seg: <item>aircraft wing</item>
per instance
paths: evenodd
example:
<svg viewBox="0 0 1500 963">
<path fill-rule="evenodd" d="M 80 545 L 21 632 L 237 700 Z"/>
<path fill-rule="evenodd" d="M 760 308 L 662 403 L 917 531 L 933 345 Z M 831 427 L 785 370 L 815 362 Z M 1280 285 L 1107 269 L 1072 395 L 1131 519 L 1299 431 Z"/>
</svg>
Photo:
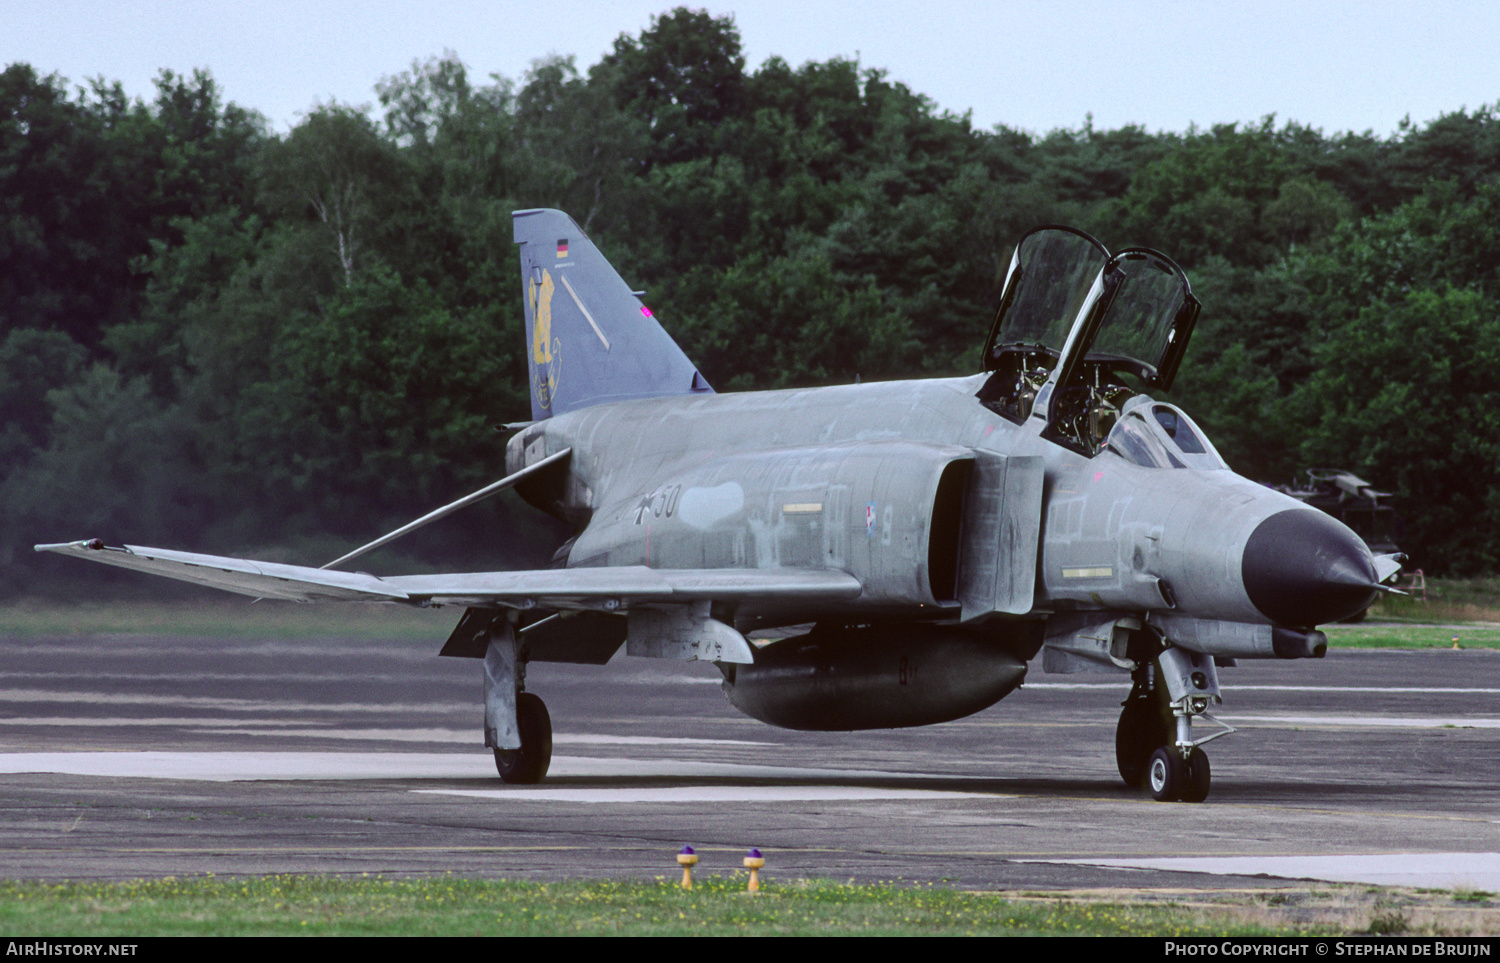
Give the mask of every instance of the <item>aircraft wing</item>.
<svg viewBox="0 0 1500 963">
<path fill-rule="evenodd" d="M 387 577 L 135 546 L 113 548 L 95 540 L 34 546 L 39 551 L 51 551 L 251 596 L 296 601 L 355 601 L 608 611 L 625 611 L 635 604 L 712 600 L 846 600 L 858 597 L 863 589 L 858 579 L 842 571 L 814 569 L 653 569 L 642 566 L 533 570 Z"/>
</svg>

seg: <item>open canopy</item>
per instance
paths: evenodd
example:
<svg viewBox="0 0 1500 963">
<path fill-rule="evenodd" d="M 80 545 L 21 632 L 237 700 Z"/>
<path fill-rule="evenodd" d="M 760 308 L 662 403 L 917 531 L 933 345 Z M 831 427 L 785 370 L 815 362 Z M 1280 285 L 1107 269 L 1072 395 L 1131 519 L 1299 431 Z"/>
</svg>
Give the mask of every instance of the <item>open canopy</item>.
<svg viewBox="0 0 1500 963">
<path fill-rule="evenodd" d="M 1135 374 L 1151 386 L 1166 389 L 1170 387 L 1200 308 L 1181 269 L 1168 258 L 1152 250 L 1136 248 L 1123 251 L 1110 258 L 1100 274 L 1098 285 L 1100 295 L 1089 314 L 1097 316 L 1097 323 L 1090 317 L 1080 318 L 1087 341 L 1080 345 L 1083 361 Z"/>
<path fill-rule="evenodd" d="M 1054 359 L 1060 357 L 1078 314 L 1099 274 L 1109 258 L 1109 253 L 1096 239 L 1072 228 L 1046 225 L 1033 230 L 1020 239 L 1012 258 L 1000 304 L 985 350 L 985 371 L 995 371 L 1002 356 L 1009 352 L 1042 353 Z"/>
<path fill-rule="evenodd" d="M 1070 227 L 1044 226 L 1027 233 L 1016 246 L 996 318 L 985 347 L 984 368 L 992 374 L 978 395 L 988 407 L 1020 425 L 1034 416 L 1046 419 L 1043 435 L 1090 457 L 1100 450 L 1126 403 L 1144 386 L 1149 389 L 1170 390 L 1200 308 L 1181 269 L 1162 253 L 1133 247 L 1112 255 L 1093 237 Z M 1135 384 L 1122 379 L 1127 374 L 1138 380 Z"/>
<path fill-rule="evenodd" d="M 1050 225 L 1029 231 L 1016 247 L 995 321 L 985 348 L 985 371 L 994 371 L 1003 366 L 1006 355 L 1023 354 L 1050 368 L 1062 361 L 1065 371 L 1087 364 L 1105 367 L 1111 373 L 1128 370 L 1154 388 L 1169 389 L 1200 307 L 1181 269 L 1163 254 L 1144 248 L 1130 248 L 1113 256 L 1092 236 L 1069 227 Z"/>
</svg>

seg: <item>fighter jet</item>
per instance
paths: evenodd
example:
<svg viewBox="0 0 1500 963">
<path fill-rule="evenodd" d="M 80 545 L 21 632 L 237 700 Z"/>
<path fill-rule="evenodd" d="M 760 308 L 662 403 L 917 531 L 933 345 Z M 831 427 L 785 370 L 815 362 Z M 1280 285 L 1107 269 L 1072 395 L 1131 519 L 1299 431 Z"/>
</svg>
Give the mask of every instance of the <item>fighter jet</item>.
<svg viewBox="0 0 1500 963">
<path fill-rule="evenodd" d="M 529 662 L 605 663 L 615 655 L 714 662 L 730 704 L 758 720 L 790 729 L 847 730 L 928 725 L 964 717 L 993 705 L 1020 685 L 1038 656 L 1045 672 L 1108 671 L 1132 677 L 1115 736 L 1119 776 L 1160 800 L 1203 801 L 1211 788 L 1205 743 L 1230 731 L 1208 711 L 1222 702 L 1217 668 L 1238 659 L 1321 658 L 1327 638 L 1315 628 L 1365 609 L 1399 566 L 1328 515 L 1235 474 L 1186 412 L 1149 394 L 1170 389 L 1200 309 L 1182 270 L 1164 254 L 1138 247 L 1112 253 L 1085 232 L 1049 225 L 1026 234 L 1015 248 L 980 372 L 961 377 L 719 395 L 574 221 L 559 210 L 520 210 L 513 218 L 521 265 L 532 414 L 508 442 L 504 477 L 318 569 L 84 540 L 36 547 L 264 598 L 465 607 L 441 654 L 483 660 L 485 741 L 505 782 L 537 783 L 550 765 L 552 729 L 545 703 L 525 686 Z M 506 488 L 572 527 L 547 570 L 380 577 L 336 568 L 418 527 Z"/>
</svg>

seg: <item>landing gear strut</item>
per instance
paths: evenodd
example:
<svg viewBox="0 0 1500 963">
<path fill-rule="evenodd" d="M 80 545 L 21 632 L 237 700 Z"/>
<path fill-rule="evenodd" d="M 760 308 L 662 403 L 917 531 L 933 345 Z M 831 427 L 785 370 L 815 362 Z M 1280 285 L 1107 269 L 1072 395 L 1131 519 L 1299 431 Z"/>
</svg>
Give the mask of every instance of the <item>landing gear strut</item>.
<svg viewBox="0 0 1500 963">
<path fill-rule="evenodd" d="M 1202 802 L 1208 795 L 1211 782 L 1211 765 L 1201 745 L 1235 730 L 1207 716 L 1207 706 L 1221 702 L 1213 657 L 1170 646 L 1153 661 L 1136 668 L 1132 691 L 1124 703 L 1116 734 L 1116 761 L 1123 780 L 1130 786 L 1144 785 L 1158 801 Z M 1200 715 L 1223 728 L 1219 731 L 1195 740 L 1192 732 L 1192 718 Z"/>
<path fill-rule="evenodd" d="M 490 629 L 484 660 L 485 698 L 485 745 L 493 748 L 496 767 L 501 779 L 506 783 L 529 784 L 540 782 L 546 776 L 552 753 L 552 730 L 549 713 L 540 697 L 524 691 L 526 661 L 524 645 L 518 645 L 514 628 L 508 621 L 497 619 Z"/>
</svg>

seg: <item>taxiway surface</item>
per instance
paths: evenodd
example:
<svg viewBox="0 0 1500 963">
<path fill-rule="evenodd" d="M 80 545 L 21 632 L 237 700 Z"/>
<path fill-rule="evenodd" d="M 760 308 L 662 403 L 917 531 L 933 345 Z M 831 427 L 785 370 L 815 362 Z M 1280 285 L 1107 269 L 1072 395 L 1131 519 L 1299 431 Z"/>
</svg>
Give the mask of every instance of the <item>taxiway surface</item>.
<svg viewBox="0 0 1500 963">
<path fill-rule="evenodd" d="M 1105 675 L 1046 676 L 1037 664 L 1026 687 L 984 713 L 938 727 L 858 733 L 794 733 L 742 718 L 721 696 L 712 666 L 618 658 L 607 667 L 531 665 L 527 687 L 547 700 L 557 735 L 552 774 L 541 787 L 502 786 L 480 741 L 479 663 L 435 657 L 444 631 L 400 642 L 331 638 L 305 642 L 140 635 L 0 638 L 0 878 L 101 879 L 197 874 L 321 873 L 458 874 L 519 878 L 646 877 L 675 873 L 674 852 L 688 842 L 701 854 L 700 872 L 733 871 L 751 845 L 766 851 L 768 876 L 935 882 L 985 889 L 1282 887 L 1295 878 L 1500 890 L 1500 651 L 1334 651 L 1323 661 L 1249 663 L 1220 672 L 1226 700 L 1218 715 L 1241 732 L 1211 744 L 1214 787 L 1205 805 L 1159 804 L 1120 783 L 1113 760 L 1113 727 L 1129 680 Z"/>
</svg>

